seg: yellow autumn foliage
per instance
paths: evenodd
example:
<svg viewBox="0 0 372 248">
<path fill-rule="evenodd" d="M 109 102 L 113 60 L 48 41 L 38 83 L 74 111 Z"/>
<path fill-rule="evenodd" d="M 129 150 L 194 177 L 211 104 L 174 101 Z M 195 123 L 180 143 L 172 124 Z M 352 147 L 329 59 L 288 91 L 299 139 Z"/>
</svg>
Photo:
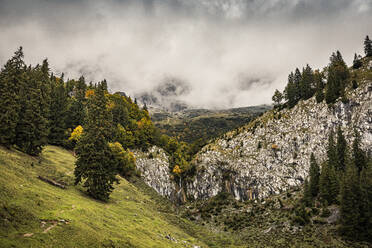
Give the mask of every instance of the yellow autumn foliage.
<svg viewBox="0 0 372 248">
<path fill-rule="evenodd" d="M 91 89 L 90 89 L 86 91 L 85 97 L 88 98 L 94 95 L 95 93 L 95 91 Z"/>
<path fill-rule="evenodd" d="M 82 126 L 80 125 L 76 127 L 71 134 L 68 140 L 73 141 L 77 141 L 75 142 L 79 141 L 79 140 L 81 137 L 83 133 L 83 131 L 84 131 Z"/>
<path fill-rule="evenodd" d="M 175 167 L 173 169 L 173 173 L 178 174 L 176 175 L 180 175 L 182 172 L 182 171 L 179 165 L 175 165 Z"/>
</svg>

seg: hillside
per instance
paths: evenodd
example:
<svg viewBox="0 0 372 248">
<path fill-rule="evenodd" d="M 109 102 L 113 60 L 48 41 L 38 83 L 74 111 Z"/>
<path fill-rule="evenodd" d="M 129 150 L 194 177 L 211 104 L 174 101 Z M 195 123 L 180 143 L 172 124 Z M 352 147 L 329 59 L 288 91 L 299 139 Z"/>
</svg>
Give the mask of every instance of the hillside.
<svg viewBox="0 0 372 248">
<path fill-rule="evenodd" d="M 151 117 L 154 123 L 160 130 L 160 132 L 169 136 L 176 137 L 181 141 L 192 143 L 200 139 L 206 142 L 236 128 L 240 127 L 248 123 L 258 116 L 266 111 L 271 109 L 271 106 L 267 105 L 262 105 L 258 106 L 246 107 L 220 110 L 194 109 L 188 109 L 177 112 L 168 112 L 150 108 Z"/>
<path fill-rule="evenodd" d="M 124 179 L 120 179 L 120 184 L 116 186 L 109 202 L 103 203 L 88 197 L 80 186 L 73 186 L 73 171 L 75 159 L 69 151 L 53 146 L 49 146 L 44 149 L 40 159 L 28 156 L 20 152 L 0 147 L 0 163 L 2 175 L 0 181 L 0 247 L 7 247 L 193 247 L 197 246 L 208 247 L 205 243 L 192 236 L 193 235 L 199 236 L 213 246 L 214 238 L 203 229 L 191 223 L 176 216 L 170 203 L 158 197 L 138 181 L 135 186 Z M 66 184 L 68 189 L 58 188 L 38 179 L 39 175 Z"/>
<path fill-rule="evenodd" d="M 317 103 L 314 96 L 307 101 L 301 100 L 294 108 L 280 110 L 276 109 L 268 112 L 242 128 L 228 133 L 221 138 L 204 147 L 196 156 L 194 161 L 198 167 L 196 175 L 192 183 L 188 184 L 186 191 L 192 198 L 207 198 L 216 194 L 225 188 L 234 195 L 236 199 L 264 198 L 272 194 L 278 194 L 295 186 L 302 185 L 307 175 L 310 155 L 313 151 L 318 161 L 324 161 L 327 147 L 327 138 L 331 130 L 335 131 L 339 125 L 349 142 L 353 139 L 353 129 L 356 127 L 362 138 L 362 146 L 370 155 L 372 144 L 372 123 L 371 118 L 372 94 L 372 62 L 367 57 L 362 68 L 352 71 L 356 76 L 358 86 L 355 90 L 350 84 L 346 90 L 347 101 L 340 100 L 329 106 L 325 102 Z"/>
<path fill-rule="evenodd" d="M 185 182 L 182 188 L 183 198 L 196 199 L 207 199 L 224 190 L 229 191 L 237 200 L 262 199 L 270 195 L 280 193 L 303 184 L 309 168 L 309 159 L 311 152 L 315 152 L 316 157 L 320 162 L 325 158 L 327 139 L 330 130 L 334 130 L 340 125 L 348 141 L 353 140 L 353 130 L 355 126 L 362 136 L 362 145 L 370 154 L 372 145 L 372 131 L 371 113 L 372 100 L 371 96 L 372 88 L 372 63 L 370 59 L 366 58 L 361 68 L 353 71 L 359 86 L 354 90 L 349 84 L 346 94 L 348 101 L 344 103 L 339 99 L 334 105 L 328 105 L 324 102 L 316 103 L 315 96 L 305 101 L 301 100 L 294 108 L 276 109 L 267 112 L 248 124 L 236 130 L 229 132 L 205 146 L 197 153 L 192 162 L 196 169 L 194 176 Z M 145 181 L 163 195 L 170 197 L 175 195 L 178 187 L 171 178 L 170 174 L 166 169 L 169 163 L 155 155 L 150 157 L 148 153 L 145 157 L 137 161 L 137 167 L 145 169 L 144 175 Z M 145 173 L 151 170 L 155 173 Z M 157 168 L 165 168 L 161 170 Z"/>
</svg>

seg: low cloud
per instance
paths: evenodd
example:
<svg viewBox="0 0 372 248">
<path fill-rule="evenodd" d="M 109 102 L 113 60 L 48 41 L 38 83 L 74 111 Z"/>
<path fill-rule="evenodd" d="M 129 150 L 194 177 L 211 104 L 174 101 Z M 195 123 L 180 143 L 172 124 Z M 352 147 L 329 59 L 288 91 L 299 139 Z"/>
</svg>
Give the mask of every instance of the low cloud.
<svg viewBox="0 0 372 248">
<path fill-rule="evenodd" d="M 188 91 L 173 98 L 195 107 L 218 108 L 235 107 L 269 103 L 275 88 L 284 89 L 288 72 L 307 63 L 316 68 L 325 66 L 331 53 L 338 48 L 348 63 L 351 63 L 354 52 L 362 53 L 362 43 L 364 36 L 371 32 L 370 25 L 372 21 L 372 0 L 344 0 L 333 1 L 327 0 L 271 0 L 267 1 L 251 0 L 130 0 L 41 1 L 0 0 L 0 62 L 4 64 L 20 44 L 24 47 L 27 63 L 37 63 L 47 56 L 56 73 L 65 72 L 67 77 L 77 77 L 83 74 L 90 80 L 97 81 L 107 78 L 112 91 L 123 91 L 131 95 L 153 90 L 167 78 L 174 78 L 188 83 Z"/>
</svg>

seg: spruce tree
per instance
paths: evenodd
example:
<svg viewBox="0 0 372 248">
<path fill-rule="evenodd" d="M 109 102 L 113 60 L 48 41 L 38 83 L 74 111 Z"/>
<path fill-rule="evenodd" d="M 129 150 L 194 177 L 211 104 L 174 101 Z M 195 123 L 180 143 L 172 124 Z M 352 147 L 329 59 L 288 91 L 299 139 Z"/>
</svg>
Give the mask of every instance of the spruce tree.
<svg viewBox="0 0 372 248">
<path fill-rule="evenodd" d="M 314 83 L 316 86 L 316 101 L 319 103 L 323 101 L 324 99 L 324 95 L 323 91 L 324 89 L 323 74 L 317 70 L 316 70 L 314 74 Z"/>
<path fill-rule="evenodd" d="M 19 94 L 22 111 L 19 112 L 19 120 L 16 129 L 16 143 L 18 147 L 26 153 L 35 156 L 40 154 L 43 146 L 47 144 L 48 139 L 47 139 L 49 131 L 48 128 L 48 120 L 47 118 L 49 110 L 48 95 L 48 82 L 44 82 L 44 73 L 41 66 L 38 65 L 34 68 L 28 67 L 23 75 L 24 75 L 24 82 Z"/>
<path fill-rule="evenodd" d="M 306 179 L 304 183 L 304 190 L 303 201 L 305 205 L 306 206 L 310 206 L 312 205 L 312 201 L 313 197 L 312 197 L 310 185 L 307 179 Z"/>
<path fill-rule="evenodd" d="M 303 68 L 301 83 L 300 84 L 301 98 L 305 100 L 311 98 L 315 92 L 314 78 L 314 74 L 311 67 L 308 65 L 307 64 L 305 68 Z"/>
<path fill-rule="evenodd" d="M 335 102 L 337 98 L 344 96 L 344 91 L 350 76 L 349 71 L 346 64 L 343 59 L 341 54 L 338 50 L 337 52 L 332 54 L 330 58 L 330 63 L 328 67 L 328 74 L 327 79 L 325 99 L 328 104 Z"/>
<path fill-rule="evenodd" d="M 334 134 L 333 130 L 331 130 L 328 137 L 327 155 L 327 163 L 332 167 L 335 169 L 337 166 L 337 154 L 336 147 L 334 139 Z"/>
<path fill-rule="evenodd" d="M 76 167 L 74 173 L 76 178 L 75 185 L 84 180 L 83 186 L 87 188 L 87 192 L 93 197 L 103 201 L 107 201 L 113 189 L 113 184 L 118 181 L 116 177 L 118 170 L 118 164 L 108 144 L 112 129 L 112 115 L 107 109 L 107 100 L 105 96 L 105 85 L 98 84 L 97 88 L 89 98 L 87 104 L 87 117 L 84 128 L 84 132 L 77 145 L 76 150 L 78 158 L 76 162 Z"/>
<path fill-rule="evenodd" d="M 339 185 L 336 173 L 334 167 L 330 166 L 327 162 L 323 164 L 321 171 L 319 182 L 319 194 L 321 198 L 329 204 L 337 203 L 337 198 L 339 191 Z"/>
<path fill-rule="evenodd" d="M 51 78 L 52 83 L 51 84 L 51 102 L 50 111 L 50 126 L 49 143 L 56 145 L 64 145 L 66 140 L 68 136 L 66 132 L 67 128 L 66 121 L 68 117 L 67 113 L 68 103 L 67 93 L 65 87 L 63 76 L 62 74 L 61 78 L 57 78 L 52 75 Z"/>
<path fill-rule="evenodd" d="M 281 104 L 283 97 L 282 93 L 278 90 L 276 89 L 273 96 L 272 97 L 273 103 L 274 101 L 274 106 L 278 107 Z"/>
<path fill-rule="evenodd" d="M 296 68 L 293 79 L 294 85 L 294 91 L 295 101 L 297 105 L 297 102 L 303 98 L 301 90 L 301 87 L 302 75 L 299 69 L 297 68 Z"/>
<path fill-rule="evenodd" d="M 341 186 L 341 200 L 340 205 L 341 219 L 341 225 L 340 230 L 342 234 L 351 238 L 355 238 L 359 235 L 358 232 L 358 227 L 360 223 L 360 187 L 357 169 L 352 163 L 348 163 L 344 177 Z"/>
<path fill-rule="evenodd" d="M 345 170 L 345 166 L 347 154 L 347 142 L 343 134 L 342 130 L 340 126 L 338 126 L 337 133 L 337 141 L 336 148 L 337 160 L 335 166 L 336 164 L 336 171 L 342 172 Z"/>
<path fill-rule="evenodd" d="M 319 191 L 319 184 L 320 170 L 319 166 L 316 161 L 315 157 L 313 153 L 311 153 L 310 162 L 310 167 L 309 176 L 310 174 L 309 186 L 310 192 L 312 197 L 316 197 L 318 195 Z"/>
<path fill-rule="evenodd" d="M 352 146 L 352 160 L 359 172 L 361 172 L 363 168 L 365 168 L 367 165 L 367 159 L 366 155 L 362 149 L 360 147 L 360 135 L 359 133 L 355 128 L 354 133 L 354 140 Z"/>
<path fill-rule="evenodd" d="M 16 128 L 19 118 L 19 112 L 21 108 L 19 96 L 20 88 L 22 87 L 24 74 L 25 66 L 23 59 L 24 56 L 23 51 L 21 46 L 15 53 L 13 57 L 7 61 L 1 71 L 0 76 L 0 144 L 4 145 L 9 147 L 15 143 L 16 133 Z"/>
<path fill-rule="evenodd" d="M 366 57 L 371 57 L 372 55 L 372 41 L 370 40 L 368 35 L 367 35 L 364 42 L 364 50 Z"/>
<path fill-rule="evenodd" d="M 359 56 L 355 53 L 353 61 L 353 69 L 359 69 L 362 65 L 361 57 Z"/>
<path fill-rule="evenodd" d="M 297 92 L 296 87 L 294 83 L 294 76 L 293 72 L 290 73 L 288 77 L 288 81 L 287 85 L 285 89 L 284 95 L 286 100 L 287 100 L 288 107 L 291 108 L 296 105 L 297 101 L 296 100 L 297 95 L 296 97 Z"/>
<path fill-rule="evenodd" d="M 337 198 L 339 191 L 339 184 L 335 169 L 337 161 L 337 156 L 336 149 L 334 144 L 333 131 L 331 131 L 329 135 L 327 151 L 327 162 L 323 164 L 319 181 L 319 189 L 321 198 L 326 201 L 330 204 L 337 202 Z"/>
<path fill-rule="evenodd" d="M 360 188 L 361 192 L 360 199 L 360 221 L 358 229 L 360 233 L 360 238 L 364 240 L 372 240 L 372 164 L 371 160 L 367 166 L 361 171 L 360 178 Z"/>
<path fill-rule="evenodd" d="M 69 99 L 68 115 L 69 117 L 67 123 L 67 127 L 73 129 L 78 126 L 83 124 L 86 112 L 85 107 L 85 101 L 86 101 L 85 97 L 87 86 L 85 83 L 85 79 L 82 75 L 77 82 L 74 79 L 72 94 L 73 92 L 73 96 Z"/>
</svg>

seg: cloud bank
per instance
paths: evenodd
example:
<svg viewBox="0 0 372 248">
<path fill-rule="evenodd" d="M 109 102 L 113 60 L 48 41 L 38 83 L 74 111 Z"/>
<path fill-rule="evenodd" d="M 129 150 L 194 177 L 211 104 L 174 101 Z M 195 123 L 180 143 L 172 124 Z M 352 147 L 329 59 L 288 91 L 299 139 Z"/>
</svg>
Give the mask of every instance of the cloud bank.
<svg viewBox="0 0 372 248">
<path fill-rule="evenodd" d="M 218 108 L 236 107 L 269 103 L 275 88 L 283 90 L 289 72 L 308 63 L 314 68 L 325 67 L 332 52 L 339 48 L 347 62 L 351 63 L 354 52 L 362 53 L 362 41 L 366 34 L 371 35 L 372 11 L 372 0 L 189 0 L 66 0 L 62 1 L 54 0 L 0 0 L 0 61 L 2 65 L 20 45 L 24 46 L 27 63 L 38 63 L 46 56 L 56 73 L 64 72 L 69 77 L 77 77 L 83 73 L 89 80 L 96 81 L 106 78 L 112 91 L 124 91 L 131 95 L 153 90 L 167 78 L 176 78 L 189 84 L 187 94 L 180 94 L 177 99 L 195 107 Z"/>
</svg>

